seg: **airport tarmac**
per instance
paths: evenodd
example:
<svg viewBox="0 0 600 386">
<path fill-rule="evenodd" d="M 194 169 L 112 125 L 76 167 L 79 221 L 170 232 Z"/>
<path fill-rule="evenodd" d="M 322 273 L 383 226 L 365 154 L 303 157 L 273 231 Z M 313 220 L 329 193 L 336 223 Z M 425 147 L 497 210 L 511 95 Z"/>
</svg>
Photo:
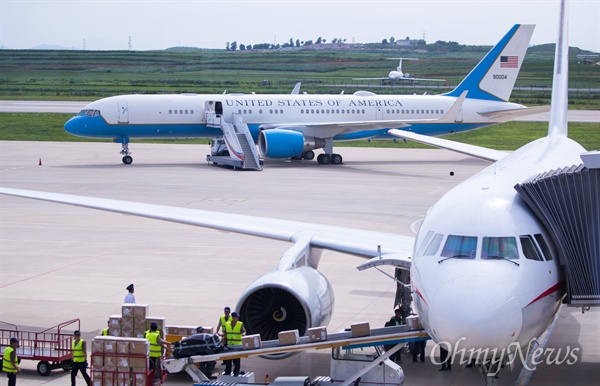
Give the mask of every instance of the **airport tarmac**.
<svg viewBox="0 0 600 386">
<path fill-rule="evenodd" d="M 128 283 L 136 283 L 136 301 L 149 304 L 151 316 L 166 317 L 166 324 L 205 325 L 215 326 L 224 306 L 234 306 L 239 294 L 257 278 L 276 267 L 279 257 L 290 245 L 286 243 L 105 212 L 0 195 L 0 320 L 18 325 L 21 330 L 41 330 L 73 318 L 80 318 L 83 335 L 88 342 L 105 327 L 108 316 L 119 314 Z M 106 143 L 0 142 L 0 186 L 31 189 L 288 219 L 411 235 L 428 209 L 447 190 L 487 166 L 487 162 L 443 150 L 340 148 L 345 165 L 319 165 L 315 162 L 266 161 L 264 171 L 235 171 L 206 164 L 207 145 L 131 144 L 135 162 L 131 165 L 122 165 L 118 145 Z M 358 272 L 355 267 L 365 260 L 325 250 L 319 268 L 333 284 L 337 302 L 328 330 L 336 331 L 367 320 L 374 326 L 382 326 L 392 315 L 396 284 L 381 273 L 373 270 Z M 574 365 L 540 363 L 531 380 L 530 385 L 596 385 L 600 376 L 600 314 L 596 308 L 582 314 L 580 309 L 563 308 L 548 345 L 563 358 L 568 349 L 578 357 Z M 309 351 L 277 362 L 259 358 L 242 359 L 242 370 L 255 372 L 256 381 L 285 375 L 328 376 L 330 352 Z M 483 381 L 477 370 L 455 365 L 450 372 L 441 372 L 428 359 L 434 343 L 428 342 L 426 364 L 415 364 L 405 355 L 403 365 L 406 385 L 481 385 Z M 35 373 L 36 362 L 24 361 L 17 385 L 66 385 L 70 376 L 57 369 L 45 378 Z M 503 371 L 498 385 L 513 385 L 521 367 L 518 360 L 513 372 Z M 170 375 L 166 385 L 192 385 L 188 374 Z"/>
</svg>

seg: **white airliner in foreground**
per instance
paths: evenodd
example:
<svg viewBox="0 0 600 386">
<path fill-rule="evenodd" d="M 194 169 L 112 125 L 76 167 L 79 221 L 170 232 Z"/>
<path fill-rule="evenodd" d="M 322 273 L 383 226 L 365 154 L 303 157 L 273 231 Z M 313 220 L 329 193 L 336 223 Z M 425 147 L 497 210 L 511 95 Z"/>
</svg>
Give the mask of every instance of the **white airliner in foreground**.
<svg viewBox="0 0 600 386">
<path fill-rule="evenodd" d="M 66 131 L 75 136 L 112 139 L 122 145 L 123 162 L 129 164 L 133 161 L 128 144 L 132 138 L 207 138 L 223 136 L 222 121 L 229 123 L 239 120 L 247 126 L 248 135 L 257 143 L 263 156 L 270 158 L 293 158 L 314 159 L 314 150 L 323 148 L 324 152 L 317 159 L 320 164 L 340 164 L 343 160 L 341 155 L 333 153 L 333 141 L 393 138 L 386 132 L 393 128 L 402 128 L 421 134 L 436 136 L 474 129 L 511 120 L 515 118 L 546 111 L 547 107 L 531 108 L 508 102 L 524 58 L 534 27 L 533 25 L 515 25 L 454 90 L 442 95 L 415 95 L 381 96 L 363 90 L 352 95 L 311 95 L 295 93 L 285 95 L 233 94 L 200 95 L 194 94 L 172 95 L 127 95 L 111 97 L 92 102 L 64 125 Z"/>
<path fill-rule="evenodd" d="M 354 80 L 380 80 L 385 81 L 383 80 L 400 81 L 412 81 L 410 82 L 419 81 L 425 81 L 446 82 L 446 79 L 436 79 L 418 78 L 410 77 L 410 73 L 404 73 L 402 70 L 402 64 L 403 60 L 419 60 L 415 58 L 387 58 L 393 60 L 399 60 L 399 64 L 396 70 L 390 71 L 387 77 L 373 78 L 354 78 Z"/>
<path fill-rule="evenodd" d="M 446 342 L 466 350 L 487 350 L 479 360 L 488 359 L 510 346 L 525 347 L 547 329 L 559 307 L 565 287 L 556 249 L 547 230 L 519 196 L 513 187 L 531 177 L 550 170 L 581 164 L 582 146 L 567 137 L 568 46 L 565 7 L 561 4 L 561 25 L 556 52 L 550 124 L 547 136 L 534 141 L 511 153 L 492 150 L 394 130 L 395 135 L 416 139 L 497 162 L 452 189 L 429 210 L 415 238 L 386 233 L 315 224 L 97 198 L 3 188 L 0 193 L 74 205 L 293 242 L 291 248 L 283 254 L 276 270 L 265 275 L 250 285 L 241 296 L 237 307 L 250 333 L 260 333 L 264 339 L 275 339 L 282 329 L 298 329 L 303 335 L 307 328 L 327 324 L 333 309 L 333 291 L 327 278 L 317 270 L 321 250 L 327 249 L 369 258 L 393 260 L 399 267 L 410 268 L 416 308 L 426 330 L 436 342 Z"/>
</svg>

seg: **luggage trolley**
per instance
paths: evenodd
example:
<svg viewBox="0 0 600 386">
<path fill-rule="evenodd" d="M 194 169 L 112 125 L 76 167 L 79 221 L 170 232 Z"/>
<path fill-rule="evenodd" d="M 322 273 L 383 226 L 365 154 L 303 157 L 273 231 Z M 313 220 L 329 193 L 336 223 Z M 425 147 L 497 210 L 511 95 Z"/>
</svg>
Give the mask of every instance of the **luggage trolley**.
<svg viewBox="0 0 600 386">
<path fill-rule="evenodd" d="M 27 360 L 35 360 L 40 361 L 37 366 L 37 372 L 42 376 L 48 376 L 53 369 L 61 368 L 65 371 L 69 371 L 71 366 L 73 331 L 80 329 L 80 319 L 73 319 L 61 323 L 40 332 L 24 330 L 19 330 L 17 325 L 0 321 L 0 348 L 3 352 L 6 347 L 10 345 L 10 337 L 17 337 L 20 341 L 20 346 L 17 350 L 17 354 L 20 359 Z M 68 333 L 62 332 L 65 328 L 72 325 L 77 325 L 70 328 Z"/>
</svg>

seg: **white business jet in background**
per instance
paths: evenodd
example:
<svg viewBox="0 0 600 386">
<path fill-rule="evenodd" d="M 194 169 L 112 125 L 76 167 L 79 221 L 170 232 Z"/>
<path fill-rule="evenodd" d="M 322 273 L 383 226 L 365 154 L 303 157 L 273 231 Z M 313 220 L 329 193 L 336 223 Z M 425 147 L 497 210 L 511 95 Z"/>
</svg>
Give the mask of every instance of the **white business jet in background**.
<svg viewBox="0 0 600 386">
<path fill-rule="evenodd" d="M 585 148 L 567 137 L 567 98 L 568 68 L 567 20 L 564 2 L 560 14 L 560 29 L 556 51 L 550 123 L 547 136 L 536 140 L 511 153 L 499 151 L 393 130 L 394 135 L 413 139 L 494 161 L 491 165 L 449 191 L 427 213 L 416 237 L 308 223 L 123 201 L 7 188 L 0 188 L 3 194 L 49 201 L 286 241 L 294 244 L 282 256 L 276 269 L 253 282 L 241 295 L 237 306 L 250 334 L 260 333 L 263 339 L 275 339 L 282 329 L 298 329 L 303 335 L 308 328 L 327 324 L 333 311 L 334 299 L 331 284 L 318 269 L 321 250 L 326 249 L 369 258 L 369 266 L 386 260 L 401 268 L 410 269 L 415 305 L 424 327 L 434 340 L 467 350 L 484 350 L 478 362 L 487 374 L 495 374 L 488 381 L 492 382 L 508 358 L 492 358 L 510 346 L 525 347 L 544 333 L 555 317 L 565 293 L 565 285 L 559 252 L 548 229 L 520 197 L 514 186 L 532 177 L 548 171 L 581 164 Z"/>
<path fill-rule="evenodd" d="M 399 64 L 396 70 L 390 71 L 387 77 L 373 78 L 353 78 L 353 80 L 379 80 L 383 81 L 387 80 L 396 81 L 410 81 L 412 84 L 415 81 L 425 81 L 444 82 L 447 80 L 443 79 L 438 79 L 418 78 L 410 77 L 410 74 L 402 71 L 402 64 L 403 60 L 419 60 L 416 58 L 386 58 L 389 60 L 399 60 Z"/>
</svg>

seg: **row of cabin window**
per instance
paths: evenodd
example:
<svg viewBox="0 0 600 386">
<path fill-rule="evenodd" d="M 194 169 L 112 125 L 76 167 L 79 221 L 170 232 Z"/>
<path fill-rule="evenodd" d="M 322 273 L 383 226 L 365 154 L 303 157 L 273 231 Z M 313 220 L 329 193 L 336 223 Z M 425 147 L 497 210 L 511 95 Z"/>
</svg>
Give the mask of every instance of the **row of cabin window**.
<svg viewBox="0 0 600 386">
<path fill-rule="evenodd" d="M 170 114 L 194 114 L 194 110 L 186 110 L 188 109 L 182 110 L 184 109 L 176 110 L 178 109 L 172 110 L 170 108 L 169 113 Z"/>
<path fill-rule="evenodd" d="M 431 114 L 440 114 L 444 114 L 444 110 L 432 110 L 427 109 L 425 110 L 413 109 L 407 110 L 409 109 L 393 109 L 389 110 L 390 109 L 386 110 L 387 115 L 388 114 Z"/>
</svg>

